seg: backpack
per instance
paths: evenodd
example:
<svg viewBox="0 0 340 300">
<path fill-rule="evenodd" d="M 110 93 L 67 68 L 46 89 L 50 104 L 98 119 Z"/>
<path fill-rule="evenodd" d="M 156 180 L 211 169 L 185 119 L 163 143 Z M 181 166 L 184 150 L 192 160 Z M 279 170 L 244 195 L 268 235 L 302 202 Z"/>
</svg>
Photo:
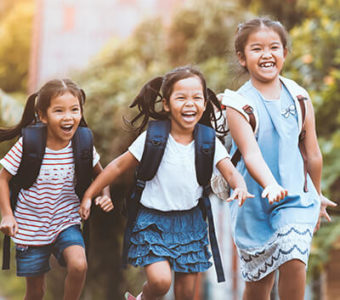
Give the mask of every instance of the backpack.
<svg viewBox="0 0 340 300">
<path fill-rule="evenodd" d="M 130 197 L 127 200 L 127 223 L 124 236 L 123 251 L 123 266 L 127 266 L 127 254 L 132 231 L 140 206 L 140 199 L 146 183 L 154 177 L 156 173 L 163 156 L 167 142 L 171 124 L 169 120 L 149 121 L 143 154 L 139 165 L 136 171 L 135 185 Z M 217 275 L 218 282 L 225 281 L 224 274 L 216 237 L 209 194 L 211 193 L 210 181 L 213 169 L 213 162 L 215 150 L 215 129 L 201 124 L 197 124 L 194 130 L 195 148 L 195 159 L 196 175 L 198 183 L 203 187 L 203 191 L 202 196 L 199 201 L 199 206 L 203 212 L 203 217 L 208 219 L 209 231 L 209 237 Z"/>
<path fill-rule="evenodd" d="M 14 212 L 15 209 L 18 195 L 21 188 L 26 189 L 30 188 L 38 177 L 43 158 L 45 153 L 47 132 L 46 125 L 40 123 L 30 125 L 22 129 L 23 147 L 22 159 L 16 175 L 9 181 L 11 207 Z M 93 157 L 93 139 L 92 134 L 89 128 L 79 126 L 76 131 L 72 139 L 72 143 L 74 158 L 76 182 L 75 191 L 80 200 L 89 185 L 90 185 L 92 179 L 93 165 L 92 167 Z M 4 236 L 3 251 L 3 262 L 2 269 L 9 269 L 10 265 L 10 237 L 6 235 Z M 89 226 L 87 222 L 84 222 L 83 232 L 85 243 L 88 247 Z"/>
<path fill-rule="evenodd" d="M 293 98 L 296 107 L 298 118 L 298 125 L 300 132 L 298 140 L 298 145 L 303 159 L 304 167 L 304 175 L 305 179 L 304 184 L 304 192 L 308 192 L 307 183 L 307 159 L 304 141 L 306 132 L 303 128 L 306 116 L 307 108 L 306 101 L 309 97 L 307 91 L 292 80 L 280 76 L 280 80 L 285 86 Z M 224 110 L 228 107 L 232 107 L 242 114 L 250 124 L 255 135 L 259 125 L 259 120 L 256 111 L 240 93 L 227 89 L 226 89 L 223 94 L 218 95 L 222 98 L 222 109 Z M 212 182 L 212 188 L 214 193 L 222 199 L 225 199 L 229 197 L 229 187 L 223 177 L 219 175 L 213 177 Z M 241 158 L 241 154 L 238 148 L 237 148 L 231 158 L 231 161 L 235 167 Z M 225 139 L 225 145 L 229 153 L 231 148 L 232 140 L 230 130 Z"/>
</svg>

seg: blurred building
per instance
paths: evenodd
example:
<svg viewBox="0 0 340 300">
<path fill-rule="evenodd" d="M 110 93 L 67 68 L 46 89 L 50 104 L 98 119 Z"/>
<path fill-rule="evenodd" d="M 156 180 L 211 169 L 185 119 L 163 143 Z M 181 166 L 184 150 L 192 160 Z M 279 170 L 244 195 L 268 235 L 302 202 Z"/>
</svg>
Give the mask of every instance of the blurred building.
<svg viewBox="0 0 340 300">
<path fill-rule="evenodd" d="M 159 15 L 167 21 L 171 16 L 171 12 L 179 5 L 186 1 L 183 0 L 80 0 L 36 0 L 36 11 L 32 44 L 32 51 L 29 76 L 29 90 L 33 91 L 44 82 L 54 77 L 66 76 L 71 70 L 84 68 L 92 57 L 113 37 L 125 39 L 143 18 Z"/>
</svg>

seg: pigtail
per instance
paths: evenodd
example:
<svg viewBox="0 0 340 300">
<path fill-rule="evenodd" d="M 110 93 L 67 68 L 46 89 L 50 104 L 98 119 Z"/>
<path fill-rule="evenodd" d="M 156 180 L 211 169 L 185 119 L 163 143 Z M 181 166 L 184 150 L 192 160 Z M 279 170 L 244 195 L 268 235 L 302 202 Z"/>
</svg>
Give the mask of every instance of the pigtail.
<svg viewBox="0 0 340 300">
<path fill-rule="evenodd" d="M 226 130 L 224 125 L 225 123 L 224 116 L 222 112 L 221 104 L 216 95 L 211 89 L 207 88 L 207 103 L 206 108 L 199 122 L 200 123 L 210 127 L 214 127 L 219 136 L 223 136 L 227 134 L 227 130 Z"/>
<path fill-rule="evenodd" d="M 159 93 L 163 82 L 163 77 L 156 77 L 145 84 L 130 106 L 130 108 L 137 106 L 139 112 L 129 123 L 133 126 L 141 118 L 143 118 L 140 124 L 136 129 L 140 134 L 147 124 L 150 117 L 154 119 L 163 119 L 167 118 L 167 115 L 162 109 L 157 111 L 156 105 L 162 101 L 163 96 Z"/>
<path fill-rule="evenodd" d="M 9 128 L 0 128 L 0 142 L 13 139 L 15 137 L 21 134 L 21 129 L 36 121 L 35 114 L 35 101 L 38 94 L 34 93 L 28 97 L 23 113 L 21 120 L 16 126 Z"/>
<path fill-rule="evenodd" d="M 88 126 L 85 120 L 84 115 L 83 107 L 85 103 L 86 97 L 86 95 L 83 89 L 78 89 L 80 90 L 81 100 L 80 98 L 81 105 L 82 117 L 80 121 L 79 126 L 85 127 L 89 127 Z"/>
</svg>

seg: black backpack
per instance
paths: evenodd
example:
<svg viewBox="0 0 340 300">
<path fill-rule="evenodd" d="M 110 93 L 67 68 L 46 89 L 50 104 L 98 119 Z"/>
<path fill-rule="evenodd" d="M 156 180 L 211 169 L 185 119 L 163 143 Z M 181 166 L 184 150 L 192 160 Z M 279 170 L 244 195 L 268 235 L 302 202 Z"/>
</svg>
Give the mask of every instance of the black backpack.
<svg viewBox="0 0 340 300">
<path fill-rule="evenodd" d="M 32 186 L 39 174 L 40 169 L 45 152 L 47 132 L 46 126 L 42 123 L 36 123 L 38 124 L 30 125 L 22 129 L 23 147 L 22 159 L 16 175 L 11 180 L 9 184 L 10 188 L 10 195 L 11 207 L 13 211 L 15 210 L 18 194 L 21 188 L 26 189 Z M 72 139 L 72 143 L 74 158 L 76 182 L 75 191 L 79 198 L 81 200 L 84 193 L 92 180 L 93 168 L 92 164 L 93 160 L 93 139 L 92 134 L 89 128 L 79 126 Z M 3 262 L 2 269 L 9 269 L 10 265 L 10 237 L 6 235 L 4 236 L 3 251 Z M 84 222 L 83 233 L 86 245 L 88 246 L 89 227 L 88 222 Z"/>
<path fill-rule="evenodd" d="M 123 265 L 127 266 L 127 254 L 132 231 L 138 212 L 140 205 L 140 199 L 145 186 L 146 182 L 150 180 L 155 176 L 164 153 L 171 125 L 169 120 L 160 120 L 156 121 L 149 121 L 143 155 L 136 172 L 135 184 L 134 189 L 126 204 L 127 206 L 127 224 L 124 237 L 123 250 Z M 203 191 L 202 196 L 199 201 L 199 205 L 202 210 L 204 218 L 208 218 L 209 230 L 209 236 L 218 282 L 225 281 L 223 269 L 216 236 L 215 231 L 211 206 L 209 195 L 211 191 L 210 182 L 213 168 L 213 164 L 215 149 L 215 129 L 201 124 L 197 124 L 194 131 L 195 147 L 195 159 L 196 175 L 198 183 L 203 187 Z"/>
</svg>

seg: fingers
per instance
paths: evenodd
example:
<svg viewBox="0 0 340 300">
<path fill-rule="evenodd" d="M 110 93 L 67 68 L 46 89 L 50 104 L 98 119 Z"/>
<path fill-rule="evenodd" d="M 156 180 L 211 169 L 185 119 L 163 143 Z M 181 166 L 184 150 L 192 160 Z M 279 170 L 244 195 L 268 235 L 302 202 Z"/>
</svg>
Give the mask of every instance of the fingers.
<svg viewBox="0 0 340 300">
<path fill-rule="evenodd" d="M 238 205 L 241 206 L 242 206 L 246 199 L 249 198 L 254 198 L 254 195 L 253 195 L 249 193 L 245 190 L 236 188 L 233 192 L 233 194 L 225 201 L 229 202 L 234 201 L 232 200 L 238 199 Z"/>
<path fill-rule="evenodd" d="M 83 201 L 81 203 L 79 210 L 80 217 L 84 220 L 87 220 L 90 214 L 90 211 L 92 202 L 90 198 L 85 198 L 87 199 L 83 199 Z"/>
<path fill-rule="evenodd" d="M 95 199 L 95 203 L 98 207 L 99 205 L 103 211 L 108 212 L 112 210 L 113 210 L 114 207 L 112 202 L 109 196 L 104 195 L 106 196 L 100 196 Z"/>
<path fill-rule="evenodd" d="M 320 198 L 321 196 L 321 205 L 327 207 L 327 206 L 336 207 L 337 205 L 338 204 L 334 202 L 325 197 L 326 196 L 321 195 Z"/>
<path fill-rule="evenodd" d="M 1 223 L 0 226 L 0 231 L 4 233 L 4 234 L 12 237 L 16 235 L 18 231 L 18 225 L 14 218 L 12 218 L 8 219 L 4 218 Z"/>
<path fill-rule="evenodd" d="M 288 191 L 277 184 L 273 184 L 266 186 L 261 195 L 262 198 L 267 198 L 269 203 L 272 204 L 275 202 L 279 202 L 279 201 L 284 199 L 288 194 Z"/>
<path fill-rule="evenodd" d="M 322 214 L 323 218 L 324 216 L 328 222 L 331 222 L 331 218 L 326 210 L 326 208 Z"/>
</svg>

